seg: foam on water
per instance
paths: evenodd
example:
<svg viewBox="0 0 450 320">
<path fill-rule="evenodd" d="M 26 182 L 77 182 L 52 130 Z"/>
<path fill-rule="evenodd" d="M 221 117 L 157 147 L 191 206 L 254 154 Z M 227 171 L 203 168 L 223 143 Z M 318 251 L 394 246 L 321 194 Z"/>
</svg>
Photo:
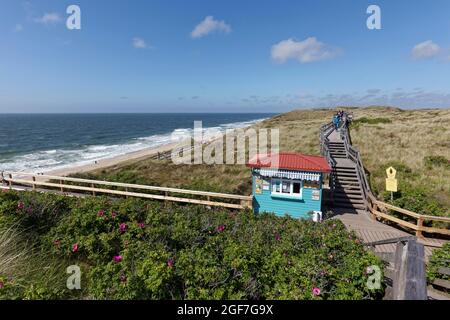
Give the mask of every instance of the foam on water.
<svg viewBox="0 0 450 320">
<path fill-rule="evenodd" d="M 169 133 L 165 134 L 157 134 L 146 137 L 135 138 L 123 144 L 100 145 L 84 146 L 78 148 L 68 149 L 54 149 L 41 151 L 20 155 L 5 159 L 0 159 L 0 170 L 9 171 L 15 171 L 35 173 L 49 171 L 90 164 L 96 161 L 102 160 L 128 154 L 146 149 L 162 146 L 169 143 L 183 140 L 190 137 L 193 131 L 193 128 L 181 128 Z M 234 129 L 247 127 L 265 119 L 259 119 L 250 121 L 227 123 L 212 127 L 203 128 L 205 139 L 209 139 L 207 132 L 213 129 L 223 132 L 228 129 Z"/>
</svg>

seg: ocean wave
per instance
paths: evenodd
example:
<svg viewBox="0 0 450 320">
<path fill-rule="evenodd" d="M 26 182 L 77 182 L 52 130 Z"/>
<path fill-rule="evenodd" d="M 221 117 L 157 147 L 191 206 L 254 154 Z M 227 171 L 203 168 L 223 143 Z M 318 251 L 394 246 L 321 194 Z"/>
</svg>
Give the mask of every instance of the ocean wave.
<svg viewBox="0 0 450 320">
<path fill-rule="evenodd" d="M 22 155 L 18 155 L 7 159 L 0 159 L 0 170 L 9 171 L 28 172 L 32 173 L 45 172 L 90 164 L 96 161 L 112 158 L 151 148 L 159 147 L 169 143 L 183 140 L 192 136 L 193 128 L 179 128 L 169 133 L 163 134 L 157 134 L 145 137 L 140 137 L 134 138 L 123 144 L 99 145 L 84 146 L 74 149 L 55 149 L 40 151 Z M 229 123 L 225 123 L 218 126 L 208 127 L 203 127 L 204 140 L 208 140 L 215 136 L 211 132 L 224 132 L 228 129 L 244 128 L 266 119 L 257 119 L 257 120 Z"/>
</svg>

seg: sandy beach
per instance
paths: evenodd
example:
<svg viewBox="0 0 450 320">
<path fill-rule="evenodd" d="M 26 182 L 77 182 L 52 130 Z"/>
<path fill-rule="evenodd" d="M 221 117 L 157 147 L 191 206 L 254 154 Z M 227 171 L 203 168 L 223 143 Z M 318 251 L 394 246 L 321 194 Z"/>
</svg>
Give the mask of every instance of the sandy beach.
<svg viewBox="0 0 450 320">
<path fill-rule="evenodd" d="M 91 164 L 82 165 L 53 170 L 44 172 L 45 175 L 62 176 L 66 176 L 77 173 L 83 173 L 106 168 L 118 165 L 122 165 L 128 162 L 138 161 L 155 155 L 159 153 L 163 153 L 190 143 L 190 139 L 180 142 L 176 142 L 162 145 L 157 147 L 144 149 L 138 151 L 96 161 Z M 217 139 L 223 138 L 223 134 L 221 133 L 217 135 L 207 136 L 203 136 L 203 144 L 207 144 L 212 142 Z M 234 132 L 239 129 L 246 129 L 252 126 L 248 126 L 246 127 L 233 129 Z"/>
<path fill-rule="evenodd" d="M 95 163 L 59 169 L 54 170 L 45 172 L 46 175 L 65 176 L 77 173 L 83 173 L 96 170 L 102 169 L 121 164 L 125 163 L 129 161 L 135 161 L 139 160 L 161 153 L 166 152 L 171 150 L 179 144 L 177 143 L 172 143 L 153 148 L 149 148 L 126 154 L 114 157 L 99 160 Z"/>
</svg>

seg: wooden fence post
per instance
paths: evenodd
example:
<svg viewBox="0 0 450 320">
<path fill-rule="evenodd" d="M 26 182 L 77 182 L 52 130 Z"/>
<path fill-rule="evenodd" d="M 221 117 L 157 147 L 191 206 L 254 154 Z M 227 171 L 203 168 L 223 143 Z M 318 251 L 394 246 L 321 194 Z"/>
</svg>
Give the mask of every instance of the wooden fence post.
<svg viewBox="0 0 450 320">
<path fill-rule="evenodd" d="M 32 187 L 34 191 L 36 190 L 36 186 L 35 183 L 33 183 L 33 186 Z M 33 182 L 37 182 L 36 181 L 36 177 L 34 175 L 32 178 Z"/>
<path fill-rule="evenodd" d="M 414 239 L 408 241 L 405 246 L 402 242 L 397 243 L 395 255 L 395 261 L 393 285 L 393 300 L 427 300 L 427 289 L 425 267 L 425 261 L 424 248 L 423 244 L 417 243 L 418 242 Z"/>
<path fill-rule="evenodd" d="M 422 230 L 423 224 L 423 219 L 424 218 L 421 217 L 417 218 L 417 225 L 418 229 L 416 231 L 416 237 L 421 238 L 423 238 Z"/>
<path fill-rule="evenodd" d="M 377 204 L 372 202 L 371 218 L 372 220 L 377 221 L 377 218 L 374 212 L 375 211 L 377 211 L 378 207 L 378 205 Z"/>
<path fill-rule="evenodd" d="M 9 182 L 9 186 L 11 190 L 12 188 L 12 174 L 9 174 L 9 180 L 10 178 Z"/>
</svg>

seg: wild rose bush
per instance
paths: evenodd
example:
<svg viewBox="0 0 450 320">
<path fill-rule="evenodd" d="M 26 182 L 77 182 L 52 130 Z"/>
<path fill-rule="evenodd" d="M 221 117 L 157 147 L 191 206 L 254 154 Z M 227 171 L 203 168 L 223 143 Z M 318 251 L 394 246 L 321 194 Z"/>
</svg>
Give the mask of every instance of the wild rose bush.
<svg viewBox="0 0 450 320">
<path fill-rule="evenodd" d="M 333 220 L 317 223 L 266 214 L 255 215 L 250 211 L 230 211 L 223 209 L 210 209 L 201 206 L 168 204 L 137 199 L 110 200 L 106 198 L 65 199 L 59 196 L 8 192 L 0 194 L 0 222 L 7 223 L 19 222 L 28 228 L 36 228 L 35 239 L 50 256 L 59 259 L 64 263 L 70 262 L 81 266 L 83 277 L 81 285 L 83 298 L 104 299 L 370 299 L 383 297 L 383 288 L 371 291 L 366 285 L 368 278 L 366 271 L 369 266 L 376 265 L 382 268 L 381 262 L 373 255 L 365 250 L 354 234 L 349 233 L 341 222 Z M 67 290 L 57 298 L 72 298 L 77 293 Z M 34 219 L 38 217 L 46 220 L 47 228 Z M 24 210 L 31 207 L 31 212 L 40 212 L 36 217 Z M 5 279 L 14 275 L 0 275 L 0 279 Z M 38 200 L 41 195 L 44 206 Z"/>
</svg>

